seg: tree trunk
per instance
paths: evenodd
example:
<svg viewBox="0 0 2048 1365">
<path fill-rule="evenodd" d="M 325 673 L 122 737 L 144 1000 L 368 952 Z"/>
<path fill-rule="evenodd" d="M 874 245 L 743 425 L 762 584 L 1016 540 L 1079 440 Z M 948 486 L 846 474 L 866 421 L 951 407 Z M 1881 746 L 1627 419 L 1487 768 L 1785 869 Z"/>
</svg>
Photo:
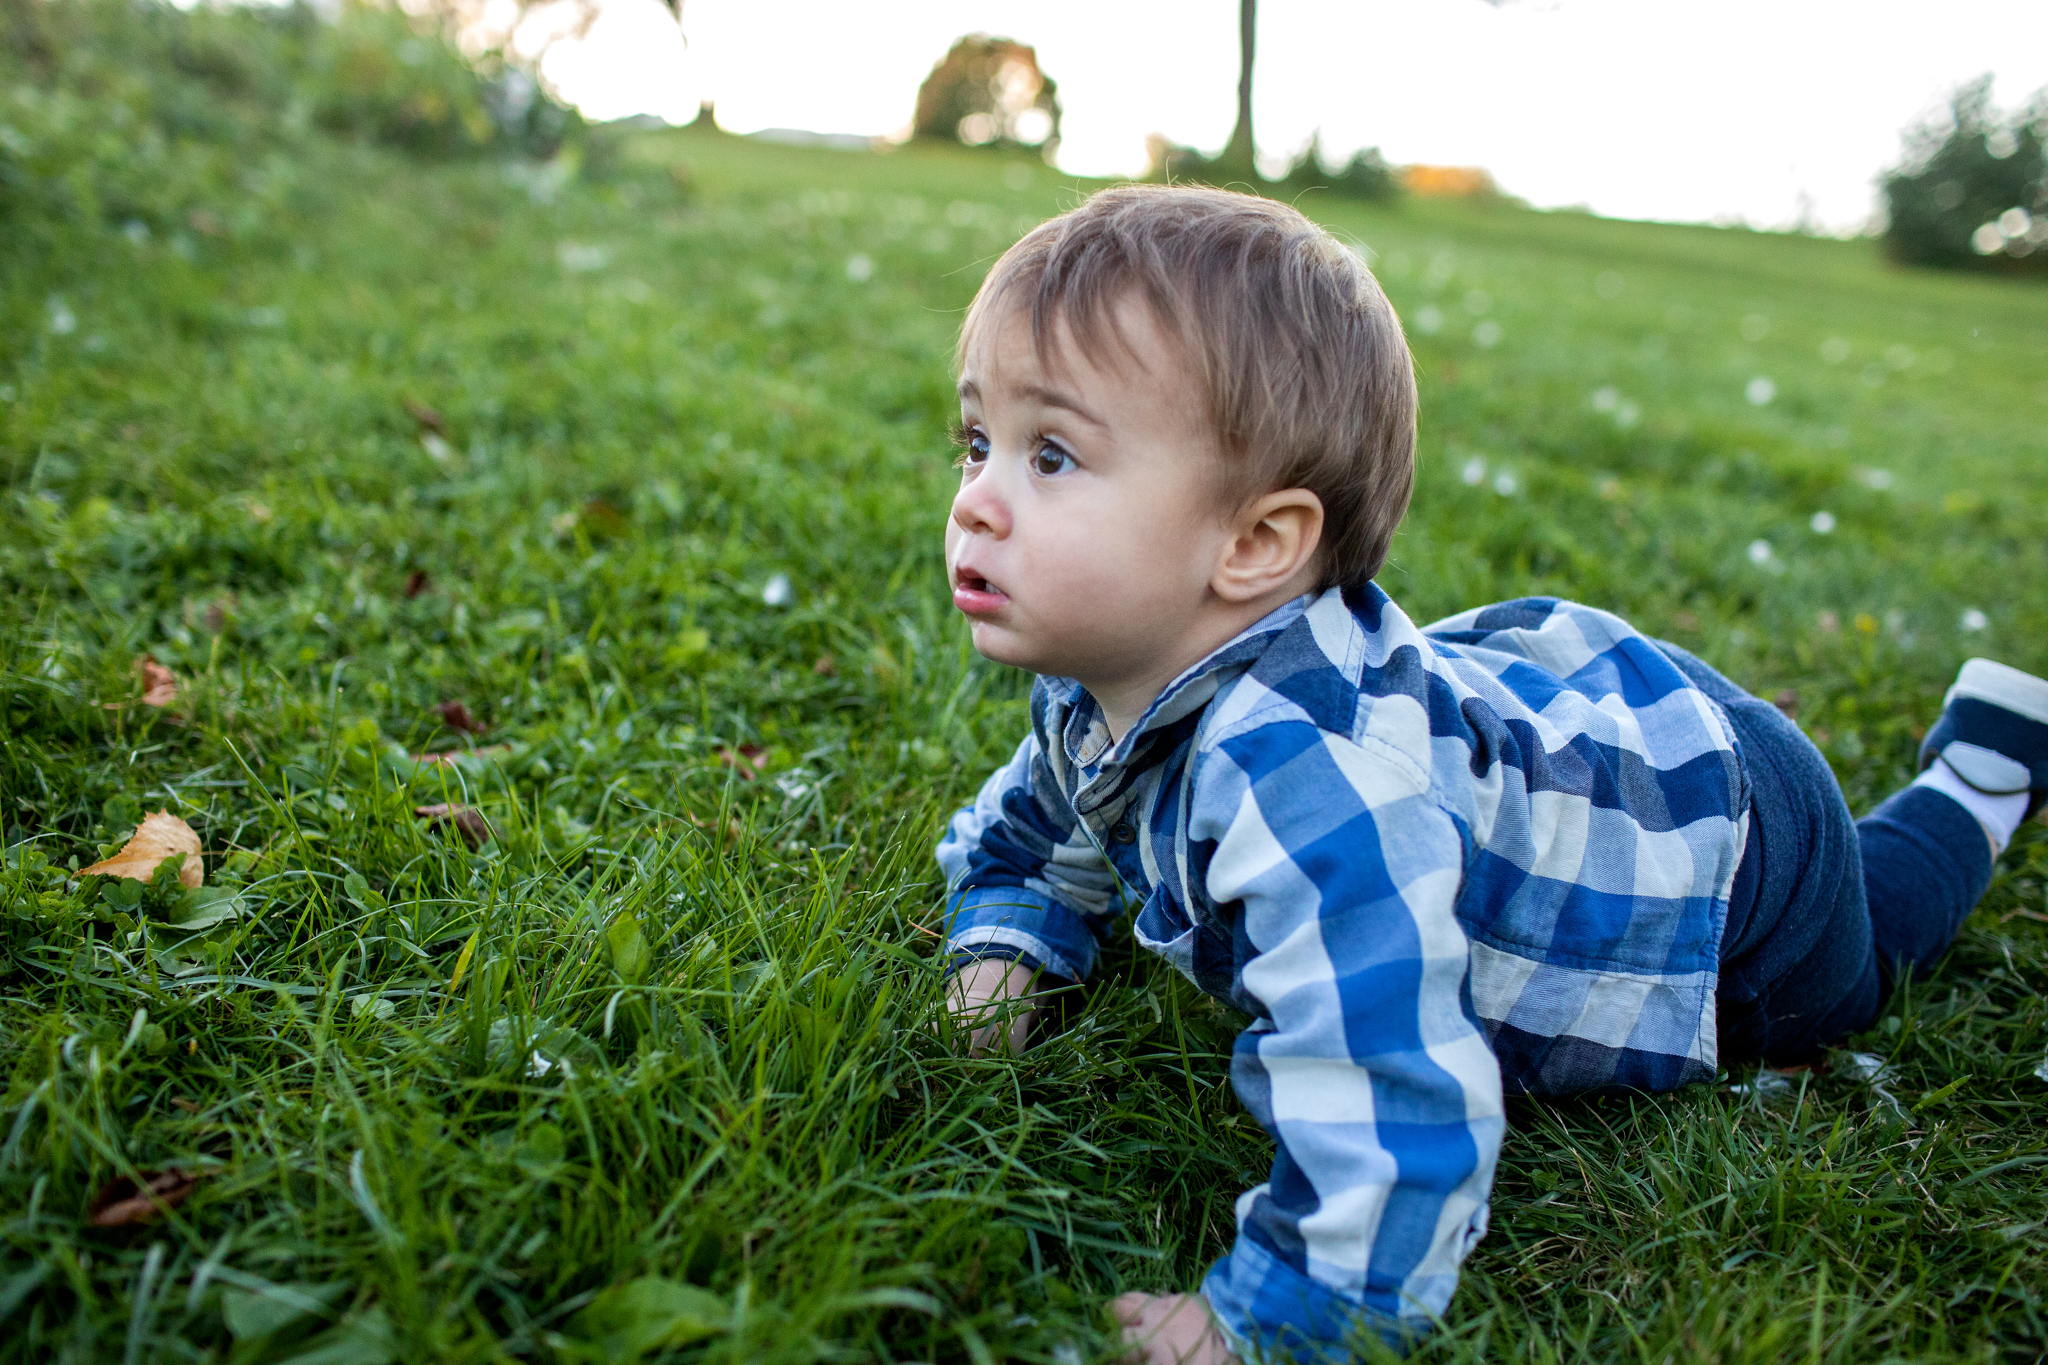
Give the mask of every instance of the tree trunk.
<svg viewBox="0 0 2048 1365">
<path fill-rule="evenodd" d="M 1240 22 L 1240 72 L 1237 90 L 1237 117 L 1233 132 L 1220 163 L 1231 175 L 1256 183 L 1259 179 L 1256 164 L 1256 147 L 1253 130 L 1252 87 L 1256 37 L 1256 0 L 1239 0 Z"/>
</svg>

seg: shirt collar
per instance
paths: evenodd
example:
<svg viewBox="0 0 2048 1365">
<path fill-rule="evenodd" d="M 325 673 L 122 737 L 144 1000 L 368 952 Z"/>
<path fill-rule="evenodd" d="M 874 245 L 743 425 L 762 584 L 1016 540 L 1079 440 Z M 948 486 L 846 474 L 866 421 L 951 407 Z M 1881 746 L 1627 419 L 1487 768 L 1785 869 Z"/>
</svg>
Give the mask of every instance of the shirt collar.
<svg viewBox="0 0 2048 1365">
<path fill-rule="evenodd" d="M 1140 719 L 1113 748 L 1098 704 L 1080 683 L 1072 678 L 1045 676 L 1043 683 L 1064 714 L 1061 739 L 1071 760 L 1088 769 L 1126 762 L 1148 734 L 1187 717 L 1206 704 L 1227 681 L 1255 663 L 1273 639 L 1286 630 L 1318 600 L 1318 594 L 1308 593 L 1291 600 L 1265 615 L 1176 677 L 1154 700 Z"/>
</svg>

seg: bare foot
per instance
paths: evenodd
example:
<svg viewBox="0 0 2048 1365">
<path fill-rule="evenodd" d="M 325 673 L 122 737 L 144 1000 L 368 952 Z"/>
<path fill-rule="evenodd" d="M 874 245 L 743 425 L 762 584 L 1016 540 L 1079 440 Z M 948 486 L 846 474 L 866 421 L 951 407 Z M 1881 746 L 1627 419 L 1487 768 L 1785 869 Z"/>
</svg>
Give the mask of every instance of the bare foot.
<svg viewBox="0 0 2048 1365">
<path fill-rule="evenodd" d="M 1017 962 L 999 959 L 980 959 L 957 973 L 950 984 L 952 1011 L 957 1022 L 970 1029 L 967 1048 L 969 1056 L 978 1057 L 999 1049 L 1012 1055 L 1021 1054 L 1037 1011 L 1021 1002 L 1028 996 L 1036 972 Z"/>
<path fill-rule="evenodd" d="M 1125 1358 L 1134 1365 L 1237 1365 L 1238 1358 L 1233 1354 L 1206 1301 L 1198 1294 L 1156 1295 L 1130 1292 L 1112 1301 L 1111 1310 L 1123 1327 L 1124 1341 L 1134 1348 Z"/>
</svg>

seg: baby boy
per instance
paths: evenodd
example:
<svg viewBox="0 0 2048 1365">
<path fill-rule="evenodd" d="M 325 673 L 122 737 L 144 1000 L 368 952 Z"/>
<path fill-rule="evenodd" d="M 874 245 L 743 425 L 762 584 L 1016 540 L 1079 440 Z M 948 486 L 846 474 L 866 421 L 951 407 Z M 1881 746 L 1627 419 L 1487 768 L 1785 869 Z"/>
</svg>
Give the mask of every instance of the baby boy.
<svg viewBox="0 0 2048 1365">
<path fill-rule="evenodd" d="M 1286 205 L 1217 190 L 1128 186 L 1103 192 L 1024 237 L 995 265 L 965 320 L 958 354 L 963 477 L 945 534 L 953 596 L 983 656 L 1035 672 L 1030 733 L 942 840 L 957 1008 L 980 1046 L 1023 1044 L 1034 990 L 1087 978 L 1114 917 L 1135 906 L 1135 937 L 1248 1019 L 1231 1061 L 1234 1090 L 1277 1147 L 1271 1179 L 1237 1198 L 1238 1239 L 1193 1295 L 1126 1295 L 1114 1309 L 1149 1362 L 1340 1358 L 1367 1333 L 1401 1347 L 1446 1310 L 1461 1263 L 1484 1232 L 1507 1094 L 1676 1089 L 1743 1058 L 1792 1063 L 1873 1022 L 1894 979 L 1940 956 L 1989 882 L 1994 858 L 2048 791 L 2048 681 L 1982 659 L 1967 662 L 1924 746 L 1917 780 L 1857 823 L 1822 757 L 1792 723 L 1690 655 L 1605 612 L 1553 598 L 1504 602 L 1419 628 L 1375 583 L 1411 490 L 1417 402 L 1409 354 L 1392 308 L 1359 258 Z"/>
</svg>

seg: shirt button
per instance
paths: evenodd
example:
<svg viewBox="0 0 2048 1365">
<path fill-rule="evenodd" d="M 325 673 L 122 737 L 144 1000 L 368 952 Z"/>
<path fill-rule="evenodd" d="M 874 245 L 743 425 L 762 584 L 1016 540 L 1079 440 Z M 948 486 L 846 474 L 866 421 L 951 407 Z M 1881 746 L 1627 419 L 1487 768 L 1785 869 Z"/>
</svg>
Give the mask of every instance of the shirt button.
<svg viewBox="0 0 2048 1365">
<path fill-rule="evenodd" d="M 1130 844 L 1135 842 L 1137 837 L 1136 831 L 1128 821 L 1120 821 L 1110 829 L 1110 836 L 1113 841 L 1119 844 Z"/>
</svg>

